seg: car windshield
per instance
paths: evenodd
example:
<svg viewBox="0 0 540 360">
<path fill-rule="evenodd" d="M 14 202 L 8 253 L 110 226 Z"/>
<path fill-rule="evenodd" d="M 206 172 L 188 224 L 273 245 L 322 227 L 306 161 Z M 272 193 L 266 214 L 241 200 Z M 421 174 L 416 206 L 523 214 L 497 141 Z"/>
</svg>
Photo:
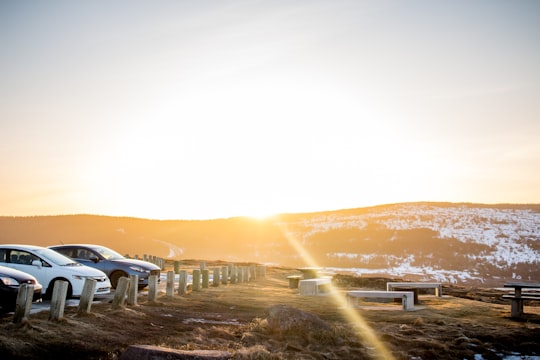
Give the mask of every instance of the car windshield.
<svg viewBox="0 0 540 360">
<path fill-rule="evenodd" d="M 61 266 L 82 266 L 82 265 L 63 255 L 53 250 L 46 248 L 42 249 L 38 249 L 34 250 L 35 253 L 49 262 Z"/>
<path fill-rule="evenodd" d="M 101 256 L 107 260 L 119 260 L 124 259 L 124 256 L 108 248 L 99 246 L 100 247 L 93 247 L 93 251 L 94 250 L 100 254 Z"/>
</svg>

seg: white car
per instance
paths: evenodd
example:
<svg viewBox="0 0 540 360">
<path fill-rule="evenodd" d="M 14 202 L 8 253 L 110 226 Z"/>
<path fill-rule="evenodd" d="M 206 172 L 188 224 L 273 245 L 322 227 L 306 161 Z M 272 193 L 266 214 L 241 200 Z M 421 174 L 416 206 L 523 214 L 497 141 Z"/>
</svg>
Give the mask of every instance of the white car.
<svg viewBox="0 0 540 360">
<path fill-rule="evenodd" d="M 7 244 L 2 244 L 0 247 L 0 265 L 25 272 L 34 276 L 43 286 L 42 293 L 48 297 L 52 296 L 55 281 L 60 280 L 68 281 L 68 292 L 67 297 L 77 297 L 81 295 L 84 283 L 87 278 L 93 279 L 97 280 L 95 295 L 109 294 L 111 290 L 111 284 L 106 274 L 99 270 L 80 264 L 65 256 L 53 250 L 43 247 L 31 245 Z"/>
</svg>

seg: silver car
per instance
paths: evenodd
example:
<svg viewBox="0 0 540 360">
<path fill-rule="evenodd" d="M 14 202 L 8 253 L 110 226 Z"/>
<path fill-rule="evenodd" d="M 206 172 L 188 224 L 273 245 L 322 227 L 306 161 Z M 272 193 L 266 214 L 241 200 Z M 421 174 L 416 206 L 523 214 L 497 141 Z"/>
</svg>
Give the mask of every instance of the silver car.
<svg viewBox="0 0 540 360">
<path fill-rule="evenodd" d="M 49 248 L 54 250 L 70 258 L 87 266 L 101 270 L 109 277 L 112 287 L 116 288 L 118 282 L 121 277 L 128 277 L 132 275 L 138 275 L 138 288 L 142 289 L 148 286 L 148 279 L 150 275 L 157 275 L 159 280 L 160 272 L 160 267 L 147 261 L 126 258 L 117 252 L 101 245 L 85 244 L 67 244 L 63 245 L 50 246 Z"/>
</svg>

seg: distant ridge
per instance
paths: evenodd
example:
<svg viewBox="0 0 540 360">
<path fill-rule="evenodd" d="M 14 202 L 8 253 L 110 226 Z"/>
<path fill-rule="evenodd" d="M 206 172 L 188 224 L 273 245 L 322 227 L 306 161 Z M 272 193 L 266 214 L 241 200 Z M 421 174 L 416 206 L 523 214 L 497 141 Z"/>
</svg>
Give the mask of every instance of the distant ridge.
<svg viewBox="0 0 540 360">
<path fill-rule="evenodd" d="M 387 274 L 418 279 L 434 279 L 455 283 L 496 284 L 505 279 L 540 280 L 540 204 L 489 204 L 430 202 L 411 202 L 318 212 L 281 214 L 258 220 L 247 217 L 205 220 L 153 220 L 140 218 L 82 214 L 76 215 L 34 216 L 18 217 L 0 216 L 0 243 L 25 243 L 46 246 L 62 243 L 96 243 L 111 247 L 124 254 L 148 254 L 177 259 L 200 259 L 270 263 L 296 267 L 310 265 L 291 241 L 296 241 L 319 265 L 362 274 Z"/>
<path fill-rule="evenodd" d="M 362 207 L 315 211 L 312 212 L 280 213 L 269 215 L 268 218 L 273 218 L 281 216 L 296 216 L 317 215 L 331 213 L 343 213 L 374 210 L 391 207 L 407 205 L 426 205 L 442 207 L 453 207 L 460 206 L 480 208 L 482 207 L 486 208 L 525 209 L 540 211 L 540 203 L 495 203 L 491 204 L 466 202 L 447 202 L 425 201 L 390 203 Z M 4 215 L 0 215 L 0 218 L 41 218 L 58 217 L 81 216 L 91 216 L 107 218 L 136 220 L 165 221 L 205 221 L 224 220 L 242 218 L 251 218 L 253 217 L 240 215 L 228 217 L 207 219 L 156 219 L 131 216 L 123 216 L 100 214 L 77 213 L 73 214 L 58 214 L 36 215 L 16 216 Z M 263 217 L 260 221 L 265 221 Z"/>
</svg>

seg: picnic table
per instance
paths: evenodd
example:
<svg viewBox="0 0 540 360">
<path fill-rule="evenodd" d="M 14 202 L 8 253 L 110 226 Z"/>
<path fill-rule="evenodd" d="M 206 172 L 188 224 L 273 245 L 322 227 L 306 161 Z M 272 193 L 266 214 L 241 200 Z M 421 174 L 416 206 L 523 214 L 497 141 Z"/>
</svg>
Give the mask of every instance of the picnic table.
<svg viewBox="0 0 540 360">
<path fill-rule="evenodd" d="M 540 283 L 522 282 L 510 282 L 504 284 L 504 288 L 514 288 L 514 294 L 509 294 L 503 295 L 503 298 L 511 300 L 511 317 L 518 318 L 522 316 L 524 312 L 523 306 L 524 300 L 540 300 L 540 292 L 525 293 L 521 290 L 526 289 L 540 289 Z"/>
<path fill-rule="evenodd" d="M 303 279 L 308 280 L 306 279 L 311 279 L 318 278 L 319 276 L 319 272 L 323 269 L 319 267 L 305 267 L 301 268 L 298 268 L 297 270 L 303 273 Z"/>
</svg>

